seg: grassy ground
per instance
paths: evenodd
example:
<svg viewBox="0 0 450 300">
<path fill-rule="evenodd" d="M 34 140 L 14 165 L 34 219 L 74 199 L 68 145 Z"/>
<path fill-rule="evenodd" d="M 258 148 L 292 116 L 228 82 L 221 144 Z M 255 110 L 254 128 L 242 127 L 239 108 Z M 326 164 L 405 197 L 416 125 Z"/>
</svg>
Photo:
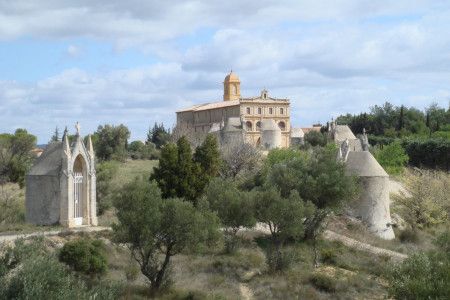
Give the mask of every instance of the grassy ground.
<svg viewBox="0 0 450 300">
<path fill-rule="evenodd" d="M 154 167 L 157 166 L 158 162 L 157 160 L 128 160 L 124 163 L 120 163 L 118 171 L 113 181 L 114 185 L 122 186 L 126 183 L 131 181 L 137 176 L 149 177 L 152 172 Z"/>
</svg>

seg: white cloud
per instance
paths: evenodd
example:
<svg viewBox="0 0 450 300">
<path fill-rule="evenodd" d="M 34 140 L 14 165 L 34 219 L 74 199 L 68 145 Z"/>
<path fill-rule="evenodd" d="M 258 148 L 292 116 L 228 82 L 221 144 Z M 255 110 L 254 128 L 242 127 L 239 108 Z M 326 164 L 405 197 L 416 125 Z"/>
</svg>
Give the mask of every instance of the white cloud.
<svg viewBox="0 0 450 300">
<path fill-rule="evenodd" d="M 69 57 L 74 58 L 78 57 L 81 53 L 81 49 L 78 47 L 74 45 L 69 45 L 67 48 L 66 52 Z"/>
<path fill-rule="evenodd" d="M 0 131 L 11 131 L 17 127 L 27 127 L 45 142 L 56 125 L 65 126 L 80 120 L 85 131 L 93 131 L 99 124 L 123 122 L 131 128 L 134 138 L 144 138 L 147 127 L 155 121 L 171 125 L 175 120 L 175 110 L 192 104 L 220 100 L 222 96 L 222 82 L 226 72 L 232 67 L 241 77 L 243 96 L 257 95 L 265 86 L 273 96 L 291 98 L 294 125 L 307 125 L 317 121 L 324 121 L 341 113 L 366 111 L 369 106 L 387 101 L 397 104 L 414 105 L 421 108 L 436 100 L 446 107 L 450 93 L 450 37 L 447 32 L 450 25 L 450 6 L 444 1 L 349 1 L 279 1 L 273 0 L 251 1 L 240 0 L 220 1 L 86 1 L 0 1 L 0 40 L 7 41 L 29 36 L 49 40 L 69 40 L 66 55 L 82 60 L 86 53 L 82 44 L 71 39 L 86 37 L 111 44 L 115 50 L 131 48 L 154 55 L 160 62 L 147 66 L 100 72 L 87 72 L 78 68 L 68 69 L 58 74 L 28 84 L 12 81 L 0 81 Z M 193 35 L 205 28 L 209 29 L 207 34 L 180 46 L 178 39 Z"/>
</svg>

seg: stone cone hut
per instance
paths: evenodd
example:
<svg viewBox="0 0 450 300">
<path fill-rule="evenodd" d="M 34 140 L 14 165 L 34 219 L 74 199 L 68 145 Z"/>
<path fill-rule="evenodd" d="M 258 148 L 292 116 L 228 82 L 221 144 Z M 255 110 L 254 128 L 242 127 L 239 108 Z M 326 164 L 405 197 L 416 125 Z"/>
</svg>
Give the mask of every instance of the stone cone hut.
<svg viewBox="0 0 450 300">
<path fill-rule="evenodd" d="M 362 192 L 358 204 L 354 208 L 356 217 L 360 218 L 363 222 L 367 224 L 370 230 L 383 239 L 393 239 L 395 236 L 391 225 L 389 187 L 389 176 L 369 151 L 349 151 L 346 158 L 346 170 L 349 175 L 353 175 L 358 177 L 362 186 Z"/>
<path fill-rule="evenodd" d="M 273 149 L 278 148 L 281 146 L 281 139 L 282 137 L 281 130 L 274 120 L 271 119 L 261 120 L 261 144 L 263 148 L 269 150 Z"/>
<path fill-rule="evenodd" d="M 26 221 L 33 224 L 42 225 L 60 224 L 66 227 L 87 226 L 97 226 L 96 203 L 96 189 L 95 156 L 90 135 L 86 146 L 79 132 L 79 126 L 77 122 L 77 132 L 70 146 L 67 128 L 61 141 L 50 143 L 42 154 L 36 161 L 26 177 Z"/>
</svg>

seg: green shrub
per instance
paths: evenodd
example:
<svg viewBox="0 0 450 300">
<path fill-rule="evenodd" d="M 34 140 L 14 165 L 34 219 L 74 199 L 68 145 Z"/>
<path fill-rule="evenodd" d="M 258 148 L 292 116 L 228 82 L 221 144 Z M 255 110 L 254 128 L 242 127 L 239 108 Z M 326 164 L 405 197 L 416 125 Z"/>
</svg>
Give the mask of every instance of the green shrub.
<svg viewBox="0 0 450 300">
<path fill-rule="evenodd" d="M 87 288 L 85 283 L 72 274 L 63 264 L 59 263 L 56 257 L 47 251 L 49 250 L 44 246 L 43 239 L 34 239 L 26 241 L 20 240 L 16 241 L 13 246 L 4 247 L 0 253 L 0 299 L 62 299 L 117 299 L 121 291 L 121 286 L 105 282 L 99 282 L 91 288 Z"/>
<path fill-rule="evenodd" d="M 409 158 L 402 146 L 399 142 L 394 142 L 390 144 L 376 150 L 374 154 L 375 157 L 378 161 L 388 173 L 393 175 L 402 173 L 407 162 Z"/>
<path fill-rule="evenodd" d="M 408 228 L 401 231 L 400 232 L 398 236 L 399 240 L 403 243 L 407 242 L 412 243 L 416 243 L 418 240 L 418 234 L 417 230 L 416 230 Z"/>
<path fill-rule="evenodd" d="M 314 285 L 317 289 L 327 292 L 332 293 L 336 291 L 337 283 L 335 279 L 327 275 L 322 274 L 318 273 L 314 273 L 310 278 L 310 283 Z"/>
<path fill-rule="evenodd" d="M 337 262 L 337 256 L 334 249 L 330 248 L 326 248 L 321 250 L 320 256 L 323 263 L 334 264 L 338 263 Z"/>
<path fill-rule="evenodd" d="M 422 171 L 421 174 L 409 172 L 403 176 L 403 185 L 405 190 L 393 195 L 393 209 L 414 229 L 419 228 L 430 227 L 448 222 L 450 215 L 450 199 L 448 196 L 450 193 L 450 176 L 444 172 L 430 172 Z"/>
<path fill-rule="evenodd" d="M 409 161 L 413 166 L 420 167 L 448 170 L 450 169 L 450 140 L 443 138 L 431 138 L 419 139 L 406 139 L 402 141 L 402 145 L 405 149 L 406 152 L 409 157 Z"/>
<path fill-rule="evenodd" d="M 393 267 L 387 273 L 387 277 L 390 283 L 389 288 L 390 295 L 398 299 L 447 299 L 450 294 L 450 232 L 448 231 L 439 236 L 436 242 L 437 249 L 429 252 L 415 254 L 406 259 L 400 264 Z"/>
<path fill-rule="evenodd" d="M 327 135 L 323 133 L 316 131 L 309 131 L 309 132 L 305 134 L 304 138 L 305 142 L 306 142 L 312 146 L 325 146 L 327 143 Z"/>
<path fill-rule="evenodd" d="M 102 240 L 96 240 L 78 239 L 66 243 L 61 250 L 59 256 L 60 261 L 65 263 L 70 266 L 73 270 L 90 275 L 98 275 L 104 273 L 107 267 L 107 260 L 104 251 L 104 246 Z"/>
</svg>

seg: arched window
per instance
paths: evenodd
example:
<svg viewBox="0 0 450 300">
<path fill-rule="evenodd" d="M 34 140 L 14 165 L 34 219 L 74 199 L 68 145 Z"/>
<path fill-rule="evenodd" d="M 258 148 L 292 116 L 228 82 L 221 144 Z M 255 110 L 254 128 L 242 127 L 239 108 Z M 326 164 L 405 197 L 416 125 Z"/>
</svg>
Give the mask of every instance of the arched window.
<svg viewBox="0 0 450 300">
<path fill-rule="evenodd" d="M 261 131 L 261 123 L 259 120 L 256 124 L 256 131 Z"/>
<path fill-rule="evenodd" d="M 250 107 L 247 107 L 246 109 L 246 113 L 249 114 L 251 114 L 251 110 Z"/>
<path fill-rule="evenodd" d="M 234 95 L 237 95 L 238 94 L 238 90 L 237 85 L 233 85 L 233 91 Z"/>
<path fill-rule="evenodd" d="M 252 131 L 252 122 L 248 121 L 246 123 L 246 130 L 248 131 Z"/>
<path fill-rule="evenodd" d="M 278 123 L 278 125 L 281 130 L 281 131 L 285 131 L 286 130 L 286 126 L 285 122 L 282 121 Z"/>
<path fill-rule="evenodd" d="M 80 155 L 78 155 L 75 160 L 73 168 L 73 205 L 72 209 L 73 213 L 73 219 L 76 226 L 82 225 L 83 219 L 83 206 L 85 206 L 85 187 L 86 187 L 84 175 L 85 173 L 85 163 L 83 157 Z"/>
</svg>

